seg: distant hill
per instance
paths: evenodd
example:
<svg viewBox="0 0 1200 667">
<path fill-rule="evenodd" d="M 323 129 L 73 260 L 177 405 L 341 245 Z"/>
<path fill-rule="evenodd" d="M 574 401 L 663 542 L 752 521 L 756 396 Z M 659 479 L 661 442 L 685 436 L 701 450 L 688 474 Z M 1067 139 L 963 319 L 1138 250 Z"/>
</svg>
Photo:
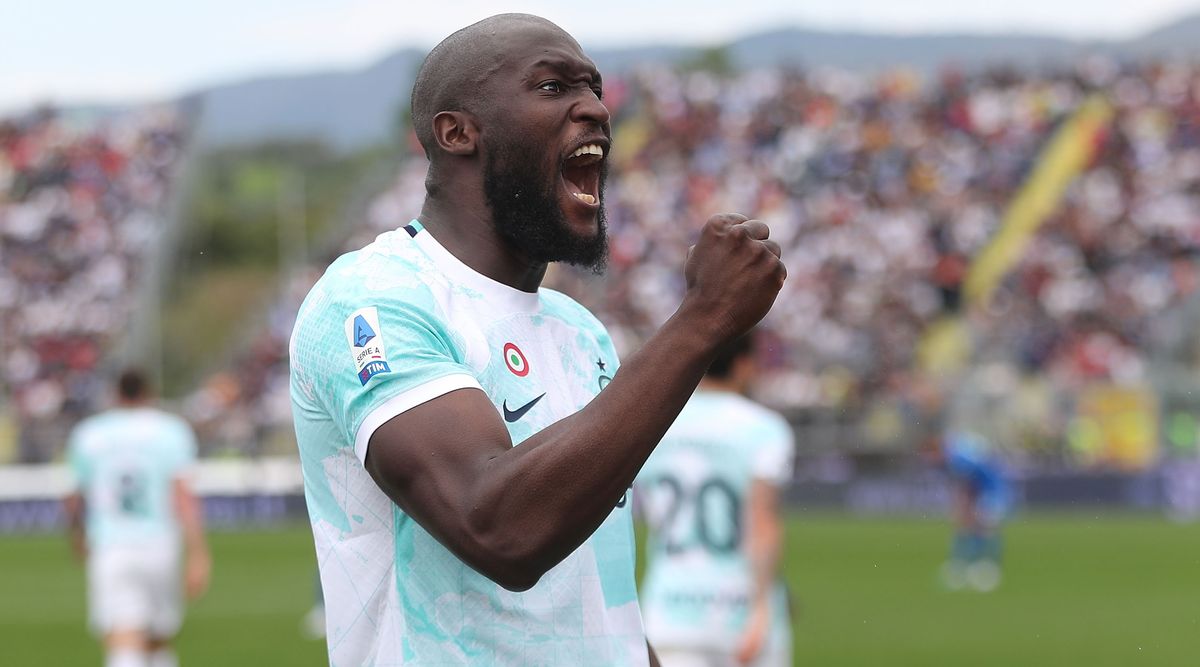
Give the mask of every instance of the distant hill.
<svg viewBox="0 0 1200 667">
<path fill-rule="evenodd" d="M 316 138 L 339 148 L 356 148 L 378 142 L 386 138 L 399 121 L 398 115 L 408 102 L 412 79 L 425 53 L 415 50 L 402 50 L 362 70 L 333 71 L 291 76 L 266 77 L 214 87 L 197 93 L 203 111 L 196 138 L 203 145 L 225 145 L 277 139 Z"/>
<path fill-rule="evenodd" d="M 1200 51 L 1200 13 L 1171 23 L 1121 45 L 1132 55 L 1147 55 L 1189 57 L 1195 57 Z"/>
<path fill-rule="evenodd" d="M 202 103 L 203 114 L 196 134 L 203 147 L 289 139 L 317 139 L 340 149 L 356 149 L 384 140 L 393 132 L 407 104 L 412 79 L 424 53 L 407 48 L 363 69 L 259 78 L 198 90 L 190 97 Z M 1200 55 L 1200 15 L 1185 18 L 1128 41 L 1087 41 L 1031 35 L 930 34 L 904 36 L 848 32 L 832 32 L 790 28 L 750 35 L 724 46 L 735 64 L 742 67 L 784 64 L 823 65 L 868 71 L 903 65 L 926 71 L 950 64 L 970 70 L 988 64 L 1007 64 L 1020 67 L 1049 62 L 1063 62 L 1087 52 L 1103 52 L 1134 57 L 1165 55 L 1190 58 Z M 649 46 L 617 49 L 588 49 L 602 71 L 619 72 L 641 63 L 678 63 L 697 56 L 698 47 Z"/>
<path fill-rule="evenodd" d="M 782 29 L 738 39 L 729 46 L 736 63 L 743 66 L 756 66 L 798 63 L 829 66 L 855 70 L 874 70 L 904 65 L 920 70 L 931 70 L 950 64 L 968 68 L 1001 63 L 1022 66 L 1067 59 L 1089 49 L 1095 45 L 1053 37 L 1018 35 L 988 35 L 950 34 L 903 36 L 845 32 L 827 32 L 798 29 Z"/>
</svg>

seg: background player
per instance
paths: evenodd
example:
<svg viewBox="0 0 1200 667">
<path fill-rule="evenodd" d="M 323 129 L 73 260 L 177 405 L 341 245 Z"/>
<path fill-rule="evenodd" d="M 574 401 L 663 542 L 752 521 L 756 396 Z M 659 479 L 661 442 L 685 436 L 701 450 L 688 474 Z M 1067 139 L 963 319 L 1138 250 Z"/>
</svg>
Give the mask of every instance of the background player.
<svg viewBox="0 0 1200 667">
<path fill-rule="evenodd" d="M 69 464 L 77 480 L 78 490 L 66 499 L 65 505 L 73 548 L 87 562 L 89 614 L 91 629 L 103 638 L 107 667 L 170 667 L 178 663 L 170 643 L 182 622 L 183 608 L 180 592 L 181 536 L 183 544 L 183 584 L 189 597 L 196 597 L 207 588 L 211 560 L 203 532 L 201 509 L 184 476 L 195 457 L 194 433 L 182 419 L 150 406 L 151 397 L 146 377 L 136 370 L 124 371 L 117 383 L 117 402 L 115 408 L 82 421 L 72 433 L 68 447 Z"/>
<path fill-rule="evenodd" d="M 635 488 L 652 526 L 647 552 L 649 560 L 640 595 L 648 635 L 664 667 L 688 666 L 707 667 L 741 664 L 781 666 L 791 664 L 791 631 L 785 590 L 778 576 L 783 541 L 779 502 L 780 487 L 792 478 L 794 435 L 784 418 L 743 396 L 757 371 L 752 336 L 746 335 L 723 349 L 715 358 L 697 390 L 640 473 Z"/>
<path fill-rule="evenodd" d="M 1001 525 L 1011 509 L 1012 493 L 1003 465 L 984 439 L 977 434 L 961 431 L 949 431 L 940 442 L 929 448 L 929 454 L 940 467 L 948 473 L 953 485 L 952 517 L 955 529 L 950 557 L 942 569 L 943 582 L 948 588 L 957 589 L 968 586 L 983 592 L 994 590 L 1000 584 Z"/>
</svg>

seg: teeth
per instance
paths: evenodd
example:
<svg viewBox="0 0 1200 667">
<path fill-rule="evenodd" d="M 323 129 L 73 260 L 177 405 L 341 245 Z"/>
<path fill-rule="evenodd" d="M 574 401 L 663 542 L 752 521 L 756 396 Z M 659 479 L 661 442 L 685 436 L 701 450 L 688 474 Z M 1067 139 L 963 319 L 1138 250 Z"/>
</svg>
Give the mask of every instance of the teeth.
<svg viewBox="0 0 1200 667">
<path fill-rule="evenodd" d="M 591 154 L 603 156 L 603 149 L 597 144 L 588 144 L 579 148 L 572 153 L 570 157 L 577 157 L 583 155 Z"/>
<path fill-rule="evenodd" d="M 590 205 L 594 205 L 596 202 L 596 198 L 592 195 L 584 193 L 573 193 L 574 196 L 581 201 Z"/>
</svg>

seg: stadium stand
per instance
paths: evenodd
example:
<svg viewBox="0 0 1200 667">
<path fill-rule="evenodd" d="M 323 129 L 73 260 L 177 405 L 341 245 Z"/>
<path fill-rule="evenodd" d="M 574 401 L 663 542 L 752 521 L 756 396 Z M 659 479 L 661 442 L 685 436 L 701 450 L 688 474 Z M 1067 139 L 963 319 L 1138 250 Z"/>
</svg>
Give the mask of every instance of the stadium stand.
<svg viewBox="0 0 1200 667">
<path fill-rule="evenodd" d="M 115 344 L 115 334 L 128 327 L 144 262 L 161 230 L 161 214 L 171 191 L 173 173 L 185 141 L 185 126 L 179 111 L 171 107 L 154 107 L 97 119 L 76 119 L 45 108 L 22 117 L 0 121 L 0 376 L 0 413 L 15 423 L 17 452 L 0 452 L 0 460 L 46 461 L 60 453 L 66 433 L 76 420 L 90 413 L 104 393 L 105 378 L 98 372 Z"/>
<path fill-rule="evenodd" d="M 1028 425 L 1000 442 L 1018 441 L 1047 466 L 1097 462 L 1073 452 L 1071 416 L 1085 391 L 1098 384 L 1142 388 L 1161 338 L 1180 327 L 1162 326 L 1198 285 L 1194 258 L 1200 237 L 1200 68 L 1175 64 L 1124 64 L 1093 57 L 1068 68 L 1029 72 L 1000 69 L 968 73 L 949 70 L 927 81 L 903 70 L 870 76 L 831 70 L 765 69 L 729 75 L 654 67 L 608 78 L 606 100 L 614 114 L 615 148 L 606 200 L 613 247 L 606 277 L 557 267 L 547 284 L 577 296 L 608 324 L 621 351 L 628 352 L 669 315 L 682 289 L 680 268 L 695 230 L 713 210 L 749 211 L 770 223 L 788 258 L 790 280 L 767 324 L 775 341 L 757 398 L 791 413 L 810 448 L 852 448 L 916 437 L 901 432 L 927 417 L 928 369 L 963 351 L 930 344 L 931 332 L 947 317 L 962 316 L 969 324 L 968 398 L 981 405 L 999 391 L 1011 397 L 997 416 Z M 24 429 L 35 434 L 42 415 L 69 422 L 84 411 L 97 391 L 93 373 L 107 334 L 127 304 L 117 292 L 129 281 L 181 139 L 178 125 L 149 124 L 135 130 L 63 138 L 62 122 L 51 117 L 5 126 L 0 181 L 10 196 L 4 210 L 0 308 L 5 308 L 5 376 Z M 285 298 L 271 308 L 267 328 L 189 396 L 183 406 L 212 451 L 258 454 L 263 442 L 289 430 L 286 342 L 298 301 L 322 270 L 316 265 L 286 278 Z M 1031 174 L 1042 150 L 1071 113 L 1096 92 L 1113 107 L 1113 117 L 1095 138 L 1094 154 L 1054 212 L 1025 243 L 1021 256 L 984 307 L 968 305 L 961 286 L 973 263 L 1001 227 L 1009 204 Z M 415 150 L 402 159 L 393 185 L 374 200 L 362 221 L 325 258 L 358 246 L 420 211 L 425 164 Z M 66 269 L 30 260 L 45 249 L 67 254 Z M 22 459 L 43 459 L 31 435 L 22 435 Z M 104 172 L 103 149 L 122 155 L 121 168 Z M 116 208 L 95 213 L 97 181 L 111 192 L 99 199 Z M 70 317 L 70 326 L 37 331 L 55 317 Z M 63 225 L 88 231 L 64 241 Z"/>
<path fill-rule="evenodd" d="M 842 428 L 826 439 L 844 448 L 873 435 L 882 440 L 923 416 L 922 341 L 934 323 L 959 312 L 970 317 L 974 347 L 972 367 L 988 382 L 1021 386 L 1013 403 L 1031 425 L 1029 441 L 1068 449 L 1066 411 L 1030 408 L 1047 395 L 1051 406 L 1072 405 L 1081 390 L 1100 382 L 1134 387 L 1144 382 L 1158 322 L 1196 290 L 1194 260 L 1200 229 L 1200 160 L 1196 89 L 1200 70 L 1180 65 L 1127 65 L 1091 58 L 1070 68 L 1036 73 L 996 70 L 969 74 L 949 71 L 926 83 L 903 71 L 871 77 L 836 71 L 760 70 L 726 76 L 651 68 L 607 84 L 617 140 L 606 199 L 613 248 L 610 270 L 604 279 L 570 269 L 556 270 L 549 283 L 578 297 L 609 325 L 620 348 L 628 352 L 669 315 L 682 289 L 680 268 L 695 230 L 713 210 L 750 211 L 770 223 L 788 258 L 790 281 L 767 324 L 778 341 L 759 398 L 796 415 L 850 414 L 863 430 L 849 438 Z M 965 308 L 961 285 L 972 263 L 993 236 L 1053 132 L 1094 91 L 1108 99 L 1115 113 L 1105 132 L 1095 137 L 1095 154 L 1053 215 L 1030 238 L 1021 257 L 985 308 Z M 376 234 L 399 225 L 420 208 L 424 163 L 414 158 L 401 166 L 393 188 L 381 194 L 344 249 L 360 246 Z M 283 401 L 283 380 L 266 380 L 281 393 L 257 397 L 275 406 Z M 286 373 L 285 359 L 266 359 L 276 377 Z M 1060 450 L 1047 457 L 1070 466 Z M 283 340 L 287 327 L 280 325 L 270 334 Z"/>
</svg>

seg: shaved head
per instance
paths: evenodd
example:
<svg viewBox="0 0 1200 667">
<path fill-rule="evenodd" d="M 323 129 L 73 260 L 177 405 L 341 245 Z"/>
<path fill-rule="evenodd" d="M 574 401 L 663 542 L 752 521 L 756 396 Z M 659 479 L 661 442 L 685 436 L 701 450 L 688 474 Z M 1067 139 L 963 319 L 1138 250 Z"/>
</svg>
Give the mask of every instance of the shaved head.
<svg viewBox="0 0 1200 667">
<path fill-rule="evenodd" d="M 526 14 L 499 14 L 452 33 L 429 53 L 416 76 L 411 99 L 414 129 L 430 162 L 426 178 L 425 217 L 447 219 L 471 207 L 475 212 L 466 219 L 489 219 L 492 234 L 521 257 L 539 265 L 561 260 L 600 270 L 606 255 L 605 217 L 601 198 L 605 179 L 607 150 L 611 140 L 608 111 L 602 102 L 602 76 L 574 38 L 549 20 Z"/>
<path fill-rule="evenodd" d="M 433 117 L 443 111 L 465 111 L 477 113 L 488 103 L 485 91 L 487 80 L 505 65 L 504 42 L 500 37 L 516 30 L 533 27 L 553 29 L 574 42 L 570 35 L 555 24 L 543 18 L 527 14 L 510 13 L 489 17 L 455 32 L 434 47 L 424 60 L 415 80 L 411 96 L 412 119 L 417 136 L 428 158 L 435 161 L 438 152 L 432 126 Z"/>
</svg>

